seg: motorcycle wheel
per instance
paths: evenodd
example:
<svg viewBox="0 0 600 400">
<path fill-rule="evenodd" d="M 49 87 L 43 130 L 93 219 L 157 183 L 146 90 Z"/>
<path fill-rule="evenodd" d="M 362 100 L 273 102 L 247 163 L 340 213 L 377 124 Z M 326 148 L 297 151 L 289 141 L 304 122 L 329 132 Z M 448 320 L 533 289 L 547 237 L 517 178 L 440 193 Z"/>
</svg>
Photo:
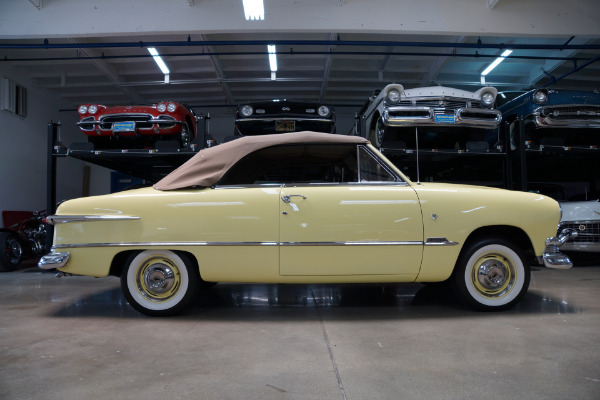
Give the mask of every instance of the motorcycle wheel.
<svg viewBox="0 0 600 400">
<path fill-rule="evenodd" d="M 23 249 L 16 235 L 11 232 L 0 232 L 0 272 L 7 272 L 16 270 L 23 259 Z"/>
</svg>

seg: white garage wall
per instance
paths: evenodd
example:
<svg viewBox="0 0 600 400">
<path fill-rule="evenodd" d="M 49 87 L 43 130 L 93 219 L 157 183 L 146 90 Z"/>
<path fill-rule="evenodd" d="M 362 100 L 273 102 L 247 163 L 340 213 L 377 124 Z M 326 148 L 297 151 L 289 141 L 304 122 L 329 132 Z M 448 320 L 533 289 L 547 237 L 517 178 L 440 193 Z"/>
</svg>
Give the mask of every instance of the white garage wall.
<svg viewBox="0 0 600 400">
<path fill-rule="evenodd" d="M 63 141 L 70 142 L 77 133 L 74 127 L 77 119 L 77 113 L 60 113 L 59 109 L 71 106 L 53 94 L 36 88 L 29 77 L 16 70 L 5 65 L 0 65 L 0 76 L 8 78 L 27 88 L 27 117 L 20 117 L 6 111 L 0 111 L 0 181 L 2 185 L 0 192 L 0 211 L 11 210 L 40 210 L 46 208 L 46 163 L 47 124 L 52 120 L 57 122 L 60 118 L 64 127 L 61 131 Z M 57 200 L 82 196 L 82 171 L 85 164 L 77 159 L 57 159 Z M 109 171 L 98 167 L 92 167 L 90 193 L 95 194 L 108 192 L 110 188 Z"/>
</svg>

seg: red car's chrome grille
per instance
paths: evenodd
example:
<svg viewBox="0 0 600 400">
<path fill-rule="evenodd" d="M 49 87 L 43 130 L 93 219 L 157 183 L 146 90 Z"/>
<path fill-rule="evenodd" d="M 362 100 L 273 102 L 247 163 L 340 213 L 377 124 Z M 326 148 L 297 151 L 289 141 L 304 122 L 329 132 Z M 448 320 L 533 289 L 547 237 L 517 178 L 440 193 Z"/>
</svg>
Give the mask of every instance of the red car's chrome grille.
<svg viewBox="0 0 600 400">
<path fill-rule="evenodd" d="M 176 119 L 173 117 L 166 115 L 161 115 L 157 118 L 160 120 L 165 121 L 171 121 L 175 122 Z M 160 123 L 159 127 L 162 129 L 166 129 L 174 127 L 177 124 L 173 123 L 173 124 Z"/>
<path fill-rule="evenodd" d="M 100 125 L 101 129 L 106 130 L 112 130 L 113 123 L 118 122 L 136 122 L 136 129 L 148 129 L 152 128 L 152 123 L 147 122 L 153 118 L 153 116 L 149 114 L 121 114 L 117 115 L 110 115 L 99 118 L 101 123 Z"/>
<path fill-rule="evenodd" d="M 81 120 L 80 128 L 84 130 L 90 130 L 88 131 L 94 130 L 94 124 L 85 124 L 85 122 L 92 122 L 94 121 L 94 117 L 86 117 Z"/>
</svg>

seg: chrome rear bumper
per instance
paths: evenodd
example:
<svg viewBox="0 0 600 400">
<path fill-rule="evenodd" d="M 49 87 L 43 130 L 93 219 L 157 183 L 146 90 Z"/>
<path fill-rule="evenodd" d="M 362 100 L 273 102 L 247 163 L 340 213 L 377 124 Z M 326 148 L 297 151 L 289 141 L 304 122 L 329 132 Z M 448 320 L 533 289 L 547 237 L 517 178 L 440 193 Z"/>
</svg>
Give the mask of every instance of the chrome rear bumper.
<svg viewBox="0 0 600 400">
<path fill-rule="evenodd" d="M 52 252 L 42 257 L 38 263 L 38 267 L 42 269 L 47 269 L 60 268 L 65 266 L 69 260 L 70 256 L 69 252 L 56 253 Z"/>
</svg>

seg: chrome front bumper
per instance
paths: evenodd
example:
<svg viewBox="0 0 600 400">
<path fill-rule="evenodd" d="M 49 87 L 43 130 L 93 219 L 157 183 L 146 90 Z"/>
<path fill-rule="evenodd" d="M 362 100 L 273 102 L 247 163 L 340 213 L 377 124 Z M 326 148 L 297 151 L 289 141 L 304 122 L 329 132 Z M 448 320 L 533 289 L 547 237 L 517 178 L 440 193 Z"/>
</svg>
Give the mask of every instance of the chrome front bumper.
<svg viewBox="0 0 600 400">
<path fill-rule="evenodd" d="M 464 108 L 445 110 L 438 110 L 430 107 L 416 106 L 388 106 L 382 110 L 382 121 L 386 126 L 397 127 L 420 125 L 443 125 L 466 126 L 492 129 L 497 127 L 501 121 L 502 117 L 500 112 L 494 109 L 470 109 Z M 448 123 L 438 118 L 452 114 L 452 120 Z"/>
<path fill-rule="evenodd" d="M 542 257 L 544 266 L 548 268 L 559 269 L 570 269 L 573 265 L 569 257 L 559 252 L 559 249 L 569 238 L 577 236 L 577 231 L 568 229 L 565 229 L 560 233 L 558 237 L 553 237 L 546 239 L 546 247 Z"/>
<path fill-rule="evenodd" d="M 537 127 L 541 128 L 556 127 L 585 128 L 596 128 L 600 127 L 600 105 L 594 104 L 569 104 L 567 105 L 544 106 L 536 109 L 532 113 L 534 121 Z"/>
<path fill-rule="evenodd" d="M 64 267 L 68 262 L 71 255 L 67 252 L 57 253 L 52 252 L 42 257 L 38 263 L 38 267 L 42 269 L 48 269 L 59 268 Z"/>
</svg>

